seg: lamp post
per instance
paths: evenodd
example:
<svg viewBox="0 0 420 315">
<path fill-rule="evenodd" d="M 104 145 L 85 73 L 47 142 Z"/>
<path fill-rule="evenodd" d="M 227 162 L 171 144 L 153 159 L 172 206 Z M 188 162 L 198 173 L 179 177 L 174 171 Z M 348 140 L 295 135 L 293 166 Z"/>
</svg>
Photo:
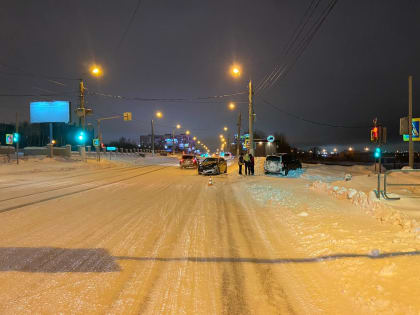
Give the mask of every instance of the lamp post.
<svg viewBox="0 0 420 315">
<path fill-rule="evenodd" d="M 151 123 L 151 131 L 152 135 L 151 139 L 152 145 L 152 154 L 154 157 L 155 151 L 155 142 L 154 125 L 154 121 L 152 118 Z M 158 111 L 157 113 L 156 111 L 156 117 L 158 118 L 162 118 L 162 112 Z"/>
<path fill-rule="evenodd" d="M 250 147 L 249 151 L 253 156 L 254 154 L 254 133 L 253 129 L 254 117 L 255 116 L 253 106 L 253 98 L 254 92 L 251 78 L 248 84 L 248 108 L 249 130 L 249 135 Z M 232 66 L 231 69 L 231 73 L 233 77 L 240 77 L 241 73 L 241 70 L 239 66 Z M 238 132 L 238 141 L 239 143 L 240 136 Z M 240 123 L 238 125 L 239 129 L 240 129 Z M 236 153 L 239 154 L 239 152 Z M 240 121 L 240 117 L 239 120 Z"/>
<path fill-rule="evenodd" d="M 79 80 L 79 99 L 80 103 L 79 110 L 82 112 L 78 115 L 80 115 L 82 128 L 84 131 L 85 127 L 86 117 L 87 111 L 85 107 L 85 92 L 86 88 L 85 88 L 83 79 L 81 77 Z M 92 76 L 99 77 L 103 75 L 103 72 L 100 66 L 94 64 L 90 67 L 90 71 L 89 71 Z"/>
<path fill-rule="evenodd" d="M 172 151 L 174 155 L 175 153 L 175 128 L 173 129 L 172 138 Z M 181 127 L 180 123 L 179 125 L 178 123 L 176 126 L 176 129 L 180 129 Z"/>
</svg>

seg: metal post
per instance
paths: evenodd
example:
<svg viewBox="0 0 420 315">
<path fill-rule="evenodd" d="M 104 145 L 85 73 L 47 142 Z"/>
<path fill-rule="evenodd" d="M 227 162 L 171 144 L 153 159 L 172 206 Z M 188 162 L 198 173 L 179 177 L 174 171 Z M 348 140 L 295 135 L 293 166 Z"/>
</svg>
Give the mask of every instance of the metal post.
<svg viewBox="0 0 420 315">
<path fill-rule="evenodd" d="M 52 143 L 53 137 L 53 126 L 51 122 L 49 124 L 49 129 L 50 143 Z"/>
<path fill-rule="evenodd" d="M 413 128 L 412 123 L 412 76 L 410 75 L 408 79 L 409 83 L 409 112 L 408 116 L 409 124 L 409 167 L 414 170 L 414 151 L 412 135 Z"/>
<path fill-rule="evenodd" d="M 152 156 L 154 156 L 155 152 L 155 143 L 154 128 L 154 122 L 152 118 L 151 123 L 151 131 L 152 135 L 151 139 L 152 145 Z"/>
<path fill-rule="evenodd" d="M 16 156 L 17 164 L 19 164 L 19 142 L 20 138 L 18 134 L 18 139 L 16 140 L 18 140 L 16 144 Z M 18 113 L 16 113 L 16 125 L 15 127 L 17 135 L 19 131 L 19 126 Z"/>
<path fill-rule="evenodd" d="M 249 109 L 248 107 L 249 115 L 249 135 L 250 147 L 249 151 L 253 156 L 254 154 L 254 143 L 253 124 L 254 119 L 253 100 L 253 95 L 252 80 L 250 80 L 249 83 Z"/>
<path fill-rule="evenodd" d="M 174 155 L 175 153 L 175 140 L 174 142 L 175 138 L 175 131 L 173 128 L 172 139 L 172 151 Z"/>
<path fill-rule="evenodd" d="M 241 112 L 239 111 L 237 127 L 238 127 L 237 142 L 237 155 L 239 158 L 240 153 L 241 137 L 240 139 L 241 127 Z"/>
<path fill-rule="evenodd" d="M 82 129 L 85 130 L 85 122 L 86 114 L 84 100 L 84 90 L 85 90 L 84 86 L 83 79 L 80 79 L 79 87 L 80 93 L 80 107 L 82 110 L 82 114 L 81 119 Z"/>
</svg>

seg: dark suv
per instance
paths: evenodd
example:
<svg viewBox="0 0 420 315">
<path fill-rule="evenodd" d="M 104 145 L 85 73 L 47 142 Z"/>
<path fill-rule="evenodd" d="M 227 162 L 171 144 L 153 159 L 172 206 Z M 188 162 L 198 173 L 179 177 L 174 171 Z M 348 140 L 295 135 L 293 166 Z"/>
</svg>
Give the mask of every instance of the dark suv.
<svg viewBox="0 0 420 315">
<path fill-rule="evenodd" d="M 281 174 L 287 177 L 289 170 L 293 170 L 302 168 L 301 162 L 293 155 L 286 153 L 276 155 L 271 155 L 267 156 L 264 165 L 264 170 L 265 174 Z"/>
</svg>

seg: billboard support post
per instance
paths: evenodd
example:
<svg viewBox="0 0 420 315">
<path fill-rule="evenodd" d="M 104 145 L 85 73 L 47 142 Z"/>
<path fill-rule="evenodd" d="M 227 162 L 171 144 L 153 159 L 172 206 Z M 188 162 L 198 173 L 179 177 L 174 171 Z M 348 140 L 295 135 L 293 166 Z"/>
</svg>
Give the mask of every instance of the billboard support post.
<svg viewBox="0 0 420 315">
<path fill-rule="evenodd" d="M 53 125 L 51 121 L 49 124 L 49 133 L 50 143 L 52 143 L 53 139 Z"/>
</svg>

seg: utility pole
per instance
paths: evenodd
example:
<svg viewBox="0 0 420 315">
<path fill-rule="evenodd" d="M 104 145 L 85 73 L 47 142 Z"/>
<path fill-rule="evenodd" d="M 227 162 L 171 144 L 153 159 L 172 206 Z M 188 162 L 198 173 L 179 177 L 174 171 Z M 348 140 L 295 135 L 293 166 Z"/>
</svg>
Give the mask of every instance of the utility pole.
<svg viewBox="0 0 420 315">
<path fill-rule="evenodd" d="M 174 155 L 175 153 L 175 129 L 173 129 L 172 138 L 172 151 Z"/>
<path fill-rule="evenodd" d="M 20 138 L 18 132 L 19 134 L 19 125 L 18 114 L 16 111 L 16 127 L 15 125 L 16 132 L 18 139 L 17 137 L 16 148 L 16 156 L 17 164 L 19 164 L 19 142 Z"/>
<path fill-rule="evenodd" d="M 152 137 L 151 135 L 152 149 L 152 156 L 154 156 L 155 152 L 155 142 L 154 127 L 154 122 L 152 118 L 151 123 L 151 129 Z"/>
<path fill-rule="evenodd" d="M 412 78 L 411 74 L 408 78 L 409 88 L 409 111 L 408 115 L 409 125 L 409 166 L 412 170 L 414 167 L 414 151 L 412 135 L 413 128 L 412 123 Z"/>
<path fill-rule="evenodd" d="M 236 151 L 238 158 L 240 154 L 241 137 L 240 139 L 241 127 L 241 112 L 239 111 L 237 127 L 238 127 L 237 136 L 237 153 Z"/>
<path fill-rule="evenodd" d="M 80 93 L 80 107 L 82 111 L 81 119 L 82 129 L 85 130 L 85 124 L 86 114 L 84 98 L 84 90 L 85 90 L 84 86 L 83 79 L 80 79 L 79 87 Z"/>
<path fill-rule="evenodd" d="M 250 80 L 249 83 L 249 109 L 248 107 L 249 113 L 249 137 L 250 147 L 249 151 L 254 157 L 254 143 L 253 124 L 254 119 L 253 100 L 253 95 L 252 80 Z"/>
</svg>

